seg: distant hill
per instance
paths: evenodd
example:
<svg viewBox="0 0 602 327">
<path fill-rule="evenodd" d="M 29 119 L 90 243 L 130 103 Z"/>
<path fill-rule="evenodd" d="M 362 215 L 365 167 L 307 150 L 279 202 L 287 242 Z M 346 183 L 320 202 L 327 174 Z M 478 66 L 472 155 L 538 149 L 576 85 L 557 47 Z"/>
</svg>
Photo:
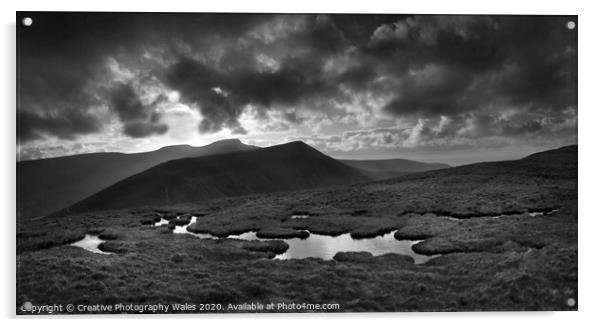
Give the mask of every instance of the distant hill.
<svg viewBox="0 0 602 327">
<path fill-rule="evenodd" d="M 447 169 L 431 171 L 407 175 L 381 181 L 375 183 L 383 185 L 407 185 L 411 182 L 418 182 L 420 186 L 431 185 L 434 190 L 443 190 L 445 185 L 462 185 L 466 188 L 463 192 L 481 188 L 495 190 L 499 188 L 507 190 L 511 187 L 517 187 L 524 184 L 537 189 L 545 186 L 547 182 L 537 180 L 544 180 L 549 179 L 554 180 L 558 185 L 560 180 L 565 180 L 572 185 L 576 181 L 577 175 L 578 149 L 577 144 L 556 149 L 538 152 L 517 160 L 486 162 L 477 163 L 454 167 Z M 461 186 L 453 186 L 458 188 Z"/>
<path fill-rule="evenodd" d="M 571 145 L 556 149 L 535 153 L 526 157 L 520 160 L 527 162 L 540 162 L 545 163 L 548 165 L 561 165 L 565 166 L 568 165 L 573 166 L 577 165 L 578 153 L 578 145 Z"/>
<path fill-rule="evenodd" d="M 253 150 L 258 147 L 243 144 L 237 139 L 219 141 L 202 147 L 194 147 L 187 145 L 168 146 L 152 152 L 126 154 L 113 152 L 84 154 L 54 158 L 17 162 L 17 217 L 33 217 L 48 214 L 73 204 L 125 178 L 167 161 L 175 159 Z"/>
<path fill-rule="evenodd" d="M 66 211 L 73 212 L 121 208 L 133 206 L 154 205 L 200 201 L 217 198 L 249 194 L 284 191 L 340 185 L 372 180 L 355 169 L 325 155 L 302 142 L 293 142 L 252 151 L 174 160 L 159 165 L 123 180 L 92 196 L 70 207 Z"/>
<path fill-rule="evenodd" d="M 387 159 L 383 160 L 338 160 L 345 164 L 358 169 L 374 179 L 386 179 L 401 176 L 410 173 L 421 172 L 439 169 L 449 168 L 450 166 L 446 164 L 436 163 L 427 163 L 401 159 Z"/>
<path fill-rule="evenodd" d="M 541 212 L 563 208 L 568 212 L 577 212 L 578 156 L 578 145 L 572 145 L 532 154 L 521 159 L 491 162 L 483 162 L 448 168 L 402 175 L 398 177 L 359 184 L 334 190 L 317 190 L 308 195 L 306 191 L 301 195 L 295 192 L 285 195 L 290 199 L 288 203 L 284 200 L 279 201 L 292 207 L 299 206 L 311 212 L 320 212 L 322 207 L 333 207 L 345 212 L 368 212 L 373 216 L 402 215 L 406 213 L 434 213 L 441 216 L 463 217 L 494 216 L 528 211 Z M 350 232 L 342 227 L 340 232 Z M 454 236 L 454 242 L 461 238 Z M 302 197 L 302 201 L 294 200 Z"/>
</svg>

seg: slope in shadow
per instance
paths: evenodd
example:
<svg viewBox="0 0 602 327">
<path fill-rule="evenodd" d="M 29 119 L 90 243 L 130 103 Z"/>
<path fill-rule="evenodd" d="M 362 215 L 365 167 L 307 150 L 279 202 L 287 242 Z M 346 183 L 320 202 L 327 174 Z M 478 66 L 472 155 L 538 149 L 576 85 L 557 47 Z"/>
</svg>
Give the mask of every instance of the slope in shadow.
<svg viewBox="0 0 602 327">
<path fill-rule="evenodd" d="M 48 214 L 75 203 L 125 178 L 167 161 L 181 158 L 220 154 L 241 151 L 255 150 L 257 147 L 246 145 L 236 139 L 219 141 L 202 147 L 194 147 L 186 145 L 169 146 L 150 152 L 126 154 L 122 153 L 95 153 L 36 160 L 17 162 L 17 214 L 19 218 L 33 217 Z"/>
<path fill-rule="evenodd" d="M 385 159 L 381 160 L 340 160 L 341 162 L 357 169 L 374 179 L 384 179 L 396 177 L 411 173 L 421 172 L 440 169 L 448 168 L 452 167 L 448 165 L 440 163 L 428 163 L 402 159 Z"/>
<path fill-rule="evenodd" d="M 111 209 L 135 206 L 153 205 L 200 201 L 222 197 L 331 186 L 368 181 L 371 179 L 355 169 L 325 155 L 302 142 L 293 142 L 253 151 L 175 160 L 164 163 L 123 180 L 67 209 L 70 212 Z"/>
</svg>

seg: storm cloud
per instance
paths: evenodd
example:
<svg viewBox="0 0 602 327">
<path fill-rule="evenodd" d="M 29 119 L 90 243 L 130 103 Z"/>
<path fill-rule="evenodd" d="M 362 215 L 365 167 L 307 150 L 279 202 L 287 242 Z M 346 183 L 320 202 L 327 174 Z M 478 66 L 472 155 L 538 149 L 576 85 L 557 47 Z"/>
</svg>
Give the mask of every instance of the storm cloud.
<svg viewBox="0 0 602 327">
<path fill-rule="evenodd" d="M 398 148 L 490 144 L 492 139 L 507 144 L 534 142 L 556 144 L 576 141 L 577 93 L 577 32 L 567 27 L 567 22 L 578 18 L 570 16 L 334 15 L 212 14 L 49 13 L 18 13 L 34 17 L 33 26 L 18 28 L 19 69 L 18 136 L 19 143 L 41 142 L 48 138 L 73 139 L 118 130 L 122 137 L 136 139 L 166 135 L 172 127 L 167 124 L 171 108 L 180 104 L 199 113 L 196 134 L 209 135 L 223 132 L 252 138 L 268 132 L 291 133 L 299 139 L 328 140 L 328 146 L 354 150 L 362 144 Z"/>
<path fill-rule="evenodd" d="M 17 112 L 17 133 L 18 141 L 25 142 L 43 138 L 45 134 L 52 134 L 62 139 L 74 139 L 75 135 L 96 132 L 100 131 L 101 126 L 94 116 L 89 115 L 85 111 L 67 110 L 63 113 L 56 115 L 32 112 L 23 110 Z"/>
<path fill-rule="evenodd" d="M 148 136 L 154 134 L 164 134 L 168 129 L 167 125 L 160 122 L 160 114 L 155 111 L 155 106 L 159 103 L 164 100 L 162 96 L 160 96 L 148 105 L 144 105 L 141 101 L 135 90 L 131 85 L 125 84 L 119 84 L 112 90 L 110 102 L 110 108 L 116 112 L 123 125 L 123 133 L 134 138 Z"/>
<path fill-rule="evenodd" d="M 267 110 L 278 107 L 284 108 L 293 107 L 299 103 L 317 97 L 334 95 L 336 91 L 334 85 L 327 83 L 317 71 L 312 74 L 308 72 L 311 67 L 304 68 L 303 64 L 295 64 L 284 63 L 285 67 L 275 71 L 255 71 L 248 69 L 240 69 L 224 72 L 213 69 L 200 62 L 189 59 L 183 59 L 170 66 L 165 76 L 166 85 L 180 92 L 186 102 L 198 106 L 203 116 L 203 120 L 200 126 L 200 132 L 214 132 L 226 128 L 239 128 L 238 119 L 245 105 L 255 105 L 261 110 Z M 293 114 L 288 113 L 289 121 L 297 121 L 297 117 Z"/>
</svg>

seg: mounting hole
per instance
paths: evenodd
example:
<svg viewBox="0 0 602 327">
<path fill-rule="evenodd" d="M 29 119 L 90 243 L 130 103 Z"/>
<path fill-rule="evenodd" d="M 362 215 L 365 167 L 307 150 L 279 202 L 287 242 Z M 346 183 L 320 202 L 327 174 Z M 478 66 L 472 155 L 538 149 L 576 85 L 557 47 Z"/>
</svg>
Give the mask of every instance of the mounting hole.
<svg viewBox="0 0 602 327">
<path fill-rule="evenodd" d="M 22 20 L 23 25 L 26 26 L 31 26 L 33 23 L 33 19 L 30 17 L 24 17 Z"/>
<path fill-rule="evenodd" d="M 575 299 L 573 298 L 569 298 L 567 301 L 567 305 L 570 307 L 574 307 L 576 303 Z"/>
<path fill-rule="evenodd" d="M 575 29 L 576 25 L 577 24 L 573 21 L 571 20 L 566 23 L 566 27 L 570 30 L 571 30 Z"/>
</svg>

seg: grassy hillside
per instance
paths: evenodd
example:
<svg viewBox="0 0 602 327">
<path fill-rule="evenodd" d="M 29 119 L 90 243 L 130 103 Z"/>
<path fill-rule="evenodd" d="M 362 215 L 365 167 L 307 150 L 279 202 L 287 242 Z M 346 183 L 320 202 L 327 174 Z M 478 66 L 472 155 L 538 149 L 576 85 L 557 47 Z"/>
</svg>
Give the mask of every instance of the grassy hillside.
<svg viewBox="0 0 602 327">
<path fill-rule="evenodd" d="M 87 197 L 127 177 L 145 170 L 163 162 L 175 159 L 250 150 L 257 148 L 243 144 L 238 140 L 223 140 L 201 147 L 193 147 L 186 145 L 165 147 L 151 152 L 127 154 L 121 153 L 95 153 L 36 160 L 17 162 L 17 214 L 19 218 L 45 215 L 63 208 Z"/>
<path fill-rule="evenodd" d="M 436 163 L 427 163 L 402 159 L 386 159 L 384 160 L 339 160 L 342 162 L 350 166 L 360 170 L 375 179 L 386 179 L 401 176 L 410 173 L 421 172 L 440 169 L 449 168 L 450 166 L 446 164 Z"/>
<path fill-rule="evenodd" d="M 340 185 L 367 181 L 370 179 L 356 170 L 329 157 L 301 142 L 293 142 L 287 144 L 270 147 L 253 151 L 175 160 L 164 163 L 125 179 L 94 195 L 68 208 L 70 212 L 120 208 L 126 207 L 200 201 L 223 197 L 259 193 L 263 193 Z"/>
</svg>

